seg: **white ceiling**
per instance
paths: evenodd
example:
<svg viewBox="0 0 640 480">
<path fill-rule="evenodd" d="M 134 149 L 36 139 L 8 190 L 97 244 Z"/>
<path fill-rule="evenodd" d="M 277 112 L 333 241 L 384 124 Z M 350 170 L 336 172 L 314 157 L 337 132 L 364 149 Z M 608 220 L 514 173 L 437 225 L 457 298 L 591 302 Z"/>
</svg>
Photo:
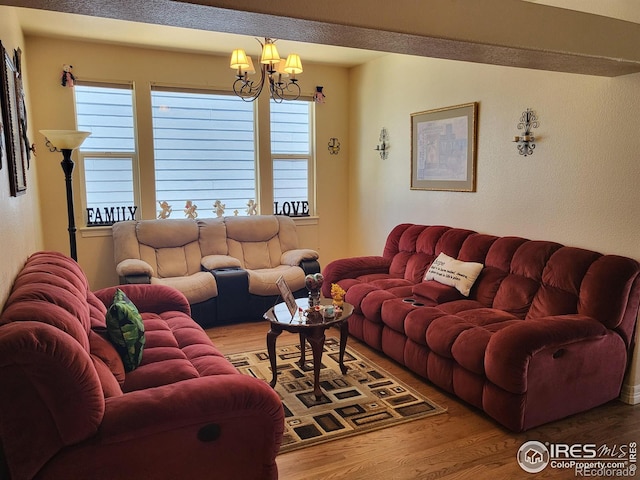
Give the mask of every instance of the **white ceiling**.
<svg viewBox="0 0 640 480">
<path fill-rule="evenodd" d="M 608 17 L 640 24 L 640 1 L 636 0 L 523 0 L 532 3 L 562 8 Z"/>
</svg>

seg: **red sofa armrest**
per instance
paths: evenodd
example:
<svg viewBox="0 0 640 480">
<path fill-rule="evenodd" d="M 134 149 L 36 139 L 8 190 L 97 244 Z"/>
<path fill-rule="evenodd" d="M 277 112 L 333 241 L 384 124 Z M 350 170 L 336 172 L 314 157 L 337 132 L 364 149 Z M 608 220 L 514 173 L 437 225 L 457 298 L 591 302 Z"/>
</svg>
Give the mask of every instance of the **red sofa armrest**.
<svg viewBox="0 0 640 480">
<path fill-rule="evenodd" d="M 347 278 L 356 278 L 363 275 L 374 274 L 388 274 L 392 259 L 379 256 L 361 256 L 359 257 L 353 257 L 335 260 L 326 265 L 322 272 L 324 279 L 322 290 L 323 295 L 328 298 L 330 297 L 331 284 Z"/>
<path fill-rule="evenodd" d="M 239 374 L 222 374 L 187 380 L 146 390 L 140 390 L 107 399 L 103 421 L 97 436 L 54 458 L 45 468 L 44 478 L 116 478 L 125 471 L 127 478 L 147 478 L 150 472 L 157 472 L 159 478 L 210 478 L 277 479 L 277 470 L 275 459 L 281 443 L 284 425 L 284 411 L 279 397 L 264 381 Z"/>
<path fill-rule="evenodd" d="M 489 380 L 505 389 L 514 393 L 524 393 L 528 390 L 529 368 L 533 358 L 538 354 L 543 354 L 555 359 L 561 358 L 569 347 L 582 343 L 586 346 L 590 342 L 615 334 L 598 321 L 582 315 L 563 315 L 524 320 L 511 325 L 495 333 L 489 341 L 485 353 L 485 371 Z M 550 377 L 554 372 L 547 372 Z M 578 365 L 575 371 L 579 371 Z"/>
<path fill-rule="evenodd" d="M 93 292 L 107 308 L 111 305 L 116 289 L 121 289 L 134 304 L 141 313 L 146 312 L 160 314 L 167 311 L 178 311 L 190 315 L 191 313 L 190 306 L 185 296 L 178 290 L 165 285 L 139 284 L 128 284 L 109 287 Z"/>
</svg>

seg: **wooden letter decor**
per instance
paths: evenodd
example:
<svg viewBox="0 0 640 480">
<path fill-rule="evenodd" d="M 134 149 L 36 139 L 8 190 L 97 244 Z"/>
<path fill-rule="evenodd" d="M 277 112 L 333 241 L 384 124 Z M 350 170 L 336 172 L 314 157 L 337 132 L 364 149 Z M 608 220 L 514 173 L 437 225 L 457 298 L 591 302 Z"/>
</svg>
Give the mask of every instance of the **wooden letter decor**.
<svg viewBox="0 0 640 480">
<path fill-rule="evenodd" d="M 87 208 L 87 226 L 109 226 L 120 221 L 131 220 L 135 220 L 135 216 L 138 206 L 111 206 L 113 207 L 93 208 Z"/>
<path fill-rule="evenodd" d="M 277 215 L 283 215 L 287 216 L 296 217 L 309 216 L 309 205 L 308 201 L 286 201 L 288 202 L 283 202 L 281 208 L 278 202 L 274 202 L 274 213 Z"/>
</svg>

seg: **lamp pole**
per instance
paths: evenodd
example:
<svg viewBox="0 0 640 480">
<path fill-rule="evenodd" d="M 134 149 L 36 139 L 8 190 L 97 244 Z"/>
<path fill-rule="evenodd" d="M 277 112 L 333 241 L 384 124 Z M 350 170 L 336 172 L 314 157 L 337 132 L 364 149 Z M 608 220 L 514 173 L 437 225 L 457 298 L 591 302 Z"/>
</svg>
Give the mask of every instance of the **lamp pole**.
<svg viewBox="0 0 640 480">
<path fill-rule="evenodd" d="M 73 260 L 77 261 L 76 231 L 73 200 L 72 179 L 72 174 L 74 167 L 74 161 L 71 159 L 72 149 L 61 149 L 63 156 L 63 160 L 61 164 L 65 177 L 68 220 L 68 226 L 70 249 L 70 255 Z"/>
<path fill-rule="evenodd" d="M 51 152 L 61 152 L 63 156 L 61 164 L 65 177 L 68 220 L 68 226 L 70 250 L 70 255 L 73 260 L 77 262 L 76 231 L 73 199 L 72 180 L 72 174 L 74 167 L 74 163 L 71 157 L 73 150 L 80 147 L 83 142 L 90 134 L 91 132 L 70 130 L 42 130 L 40 131 L 45 137 L 46 145 Z"/>
</svg>

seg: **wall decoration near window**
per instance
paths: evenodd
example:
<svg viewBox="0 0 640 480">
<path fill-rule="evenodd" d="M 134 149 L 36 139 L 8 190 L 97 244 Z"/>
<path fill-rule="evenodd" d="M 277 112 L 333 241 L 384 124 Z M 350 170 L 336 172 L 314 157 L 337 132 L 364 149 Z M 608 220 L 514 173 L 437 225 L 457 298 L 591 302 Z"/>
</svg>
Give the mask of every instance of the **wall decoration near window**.
<svg viewBox="0 0 640 480">
<path fill-rule="evenodd" d="M 329 141 L 328 146 L 328 150 L 331 155 L 336 155 L 339 153 L 341 145 L 338 139 L 334 137 L 331 137 Z"/>
<path fill-rule="evenodd" d="M 521 115 L 520 121 L 517 125 L 518 130 L 522 130 L 522 135 L 515 136 L 513 141 L 517 144 L 519 154 L 525 156 L 532 155 L 535 148 L 535 137 L 532 131 L 533 128 L 538 128 L 539 124 L 537 116 L 535 112 L 528 107 Z"/>
<path fill-rule="evenodd" d="M 411 189 L 475 192 L 477 114 L 478 102 L 420 112 L 411 114 L 411 137 L 412 141 L 411 170 Z"/>
<path fill-rule="evenodd" d="M 379 152 L 381 159 L 386 160 L 388 157 L 389 142 L 389 138 L 387 130 L 383 127 L 381 130 L 379 137 L 379 141 L 380 143 L 376 146 L 375 150 Z"/>
<path fill-rule="evenodd" d="M 26 192 L 26 182 L 25 163 L 27 147 L 20 133 L 19 95 L 17 88 L 17 72 L 13 61 L 0 41 L 0 54 L 3 60 L 0 77 L 2 94 L 2 109 L 6 152 L 8 161 L 11 195 L 16 196 Z"/>
</svg>

